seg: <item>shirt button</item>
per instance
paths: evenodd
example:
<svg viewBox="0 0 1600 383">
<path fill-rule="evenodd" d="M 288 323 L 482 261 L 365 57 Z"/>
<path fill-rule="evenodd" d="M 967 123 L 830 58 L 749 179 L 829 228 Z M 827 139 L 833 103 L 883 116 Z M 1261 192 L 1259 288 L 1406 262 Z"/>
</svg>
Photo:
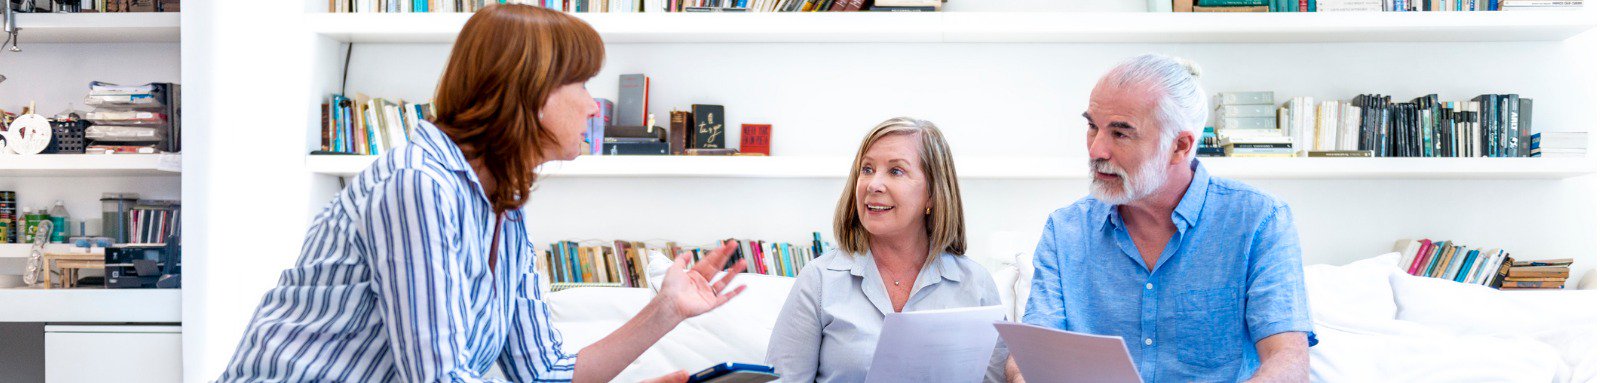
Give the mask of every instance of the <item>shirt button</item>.
<svg viewBox="0 0 1600 383">
<path fill-rule="evenodd" d="M 1147 337 L 1144 341 L 1145 345 L 1151 345 L 1153 344 L 1153 340 L 1148 338 Z"/>
<path fill-rule="evenodd" d="M 1146 287 L 1147 290 L 1152 290 L 1153 288 L 1153 284 L 1149 283 L 1147 283 L 1145 287 Z"/>
</svg>

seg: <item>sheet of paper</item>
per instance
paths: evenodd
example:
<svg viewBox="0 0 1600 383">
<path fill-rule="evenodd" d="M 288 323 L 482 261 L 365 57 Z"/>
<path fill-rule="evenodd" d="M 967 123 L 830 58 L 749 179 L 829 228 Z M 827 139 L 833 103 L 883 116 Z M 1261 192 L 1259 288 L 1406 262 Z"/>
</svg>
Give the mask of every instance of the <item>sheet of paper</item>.
<svg viewBox="0 0 1600 383">
<path fill-rule="evenodd" d="M 1142 383 L 1122 337 L 1086 334 L 1059 330 L 1026 324 L 1003 322 L 993 324 L 1005 342 L 1024 378 L 1029 382 L 1050 382 L 1073 383 L 1085 382 L 1108 383 Z"/>
<path fill-rule="evenodd" d="M 1004 309 L 1000 305 L 888 314 L 865 382 L 951 382 L 968 383 L 982 381 L 997 344 L 997 333 L 992 323 L 1004 319 Z"/>
</svg>

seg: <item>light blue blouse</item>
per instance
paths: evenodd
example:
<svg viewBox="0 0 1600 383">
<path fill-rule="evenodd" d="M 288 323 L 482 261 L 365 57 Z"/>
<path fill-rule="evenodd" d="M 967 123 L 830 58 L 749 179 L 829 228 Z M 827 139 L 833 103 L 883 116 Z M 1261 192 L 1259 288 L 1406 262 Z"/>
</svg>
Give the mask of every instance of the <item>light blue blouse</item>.
<svg viewBox="0 0 1600 383">
<path fill-rule="evenodd" d="M 852 256 L 833 251 L 814 261 L 802 270 L 779 316 L 769 343 L 767 363 L 774 366 L 784 382 L 860 382 L 864 380 L 872 360 L 885 316 L 894 310 L 871 254 Z M 968 258 L 942 253 L 935 262 L 928 263 L 919 273 L 903 311 L 907 312 L 953 308 L 997 305 L 1001 303 L 996 285 L 986 269 Z M 1007 354 L 1002 347 L 997 349 L 987 376 L 992 381 L 1002 376 L 1001 364 Z"/>
</svg>

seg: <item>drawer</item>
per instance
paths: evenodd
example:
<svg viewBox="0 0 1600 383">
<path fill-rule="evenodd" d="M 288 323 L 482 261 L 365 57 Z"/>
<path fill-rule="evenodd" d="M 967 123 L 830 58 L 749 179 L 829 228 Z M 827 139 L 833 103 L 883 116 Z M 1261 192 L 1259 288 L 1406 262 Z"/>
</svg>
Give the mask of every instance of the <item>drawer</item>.
<svg viewBox="0 0 1600 383">
<path fill-rule="evenodd" d="M 110 382 L 143 383 L 168 383 L 182 381 L 181 326 L 156 326 L 124 325 L 50 325 L 45 327 L 45 374 L 47 383 Z"/>
</svg>

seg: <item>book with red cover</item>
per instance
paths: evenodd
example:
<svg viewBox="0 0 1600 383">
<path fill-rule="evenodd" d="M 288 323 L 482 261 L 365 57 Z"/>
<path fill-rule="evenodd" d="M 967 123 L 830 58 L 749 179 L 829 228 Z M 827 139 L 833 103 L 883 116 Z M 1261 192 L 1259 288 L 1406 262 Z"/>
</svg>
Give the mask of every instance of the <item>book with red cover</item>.
<svg viewBox="0 0 1600 383">
<path fill-rule="evenodd" d="M 1433 241 L 1426 239 L 1422 239 L 1419 251 L 1415 254 L 1415 257 L 1407 271 L 1411 275 L 1417 275 L 1419 267 L 1423 264 L 1430 255 L 1433 247 Z"/>
<path fill-rule="evenodd" d="M 759 153 L 763 155 L 770 155 L 771 133 L 771 125 L 767 124 L 741 124 L 741 135 L 739 151 L 742 153 Z"/>
</svg>

